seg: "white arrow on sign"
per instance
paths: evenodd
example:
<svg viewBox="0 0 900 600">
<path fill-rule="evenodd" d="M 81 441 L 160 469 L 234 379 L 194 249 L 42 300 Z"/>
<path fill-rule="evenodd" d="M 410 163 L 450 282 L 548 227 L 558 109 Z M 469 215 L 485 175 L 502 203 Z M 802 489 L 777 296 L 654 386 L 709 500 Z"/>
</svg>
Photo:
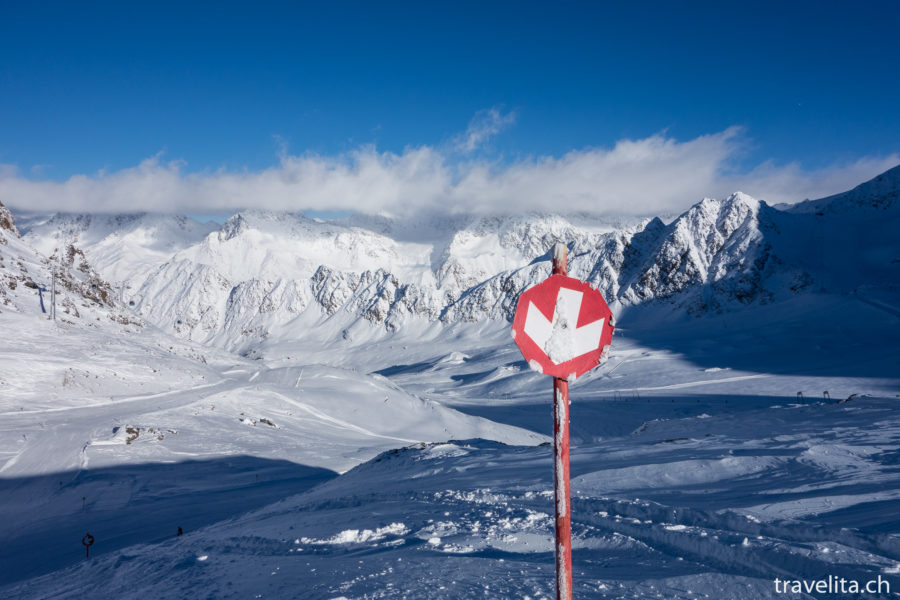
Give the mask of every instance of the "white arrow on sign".
<svg viewBox="0 0 900 600">
<path fill-rule="evenodd" d="M 596 349 L 599 345 L 605 319 L 600 319 L 580 327 L 576 326 L 583 298 L 583 292 L 563 287 L 559 288 L 552 321 L 547 319 L 533 302 L 529 302 L 524 328 L 525 333 L 540 347 L 555 364 L 561 364 L 581 355 Z"/>
</svg>

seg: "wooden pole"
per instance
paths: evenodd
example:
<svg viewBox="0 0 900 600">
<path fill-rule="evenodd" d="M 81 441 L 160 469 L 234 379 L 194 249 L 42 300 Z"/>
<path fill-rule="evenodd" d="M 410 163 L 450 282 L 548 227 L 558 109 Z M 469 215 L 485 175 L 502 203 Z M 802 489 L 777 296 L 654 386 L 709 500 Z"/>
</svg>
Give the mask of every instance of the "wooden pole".
<svg viewBox="0 0 900 600">
<path fill-rule="evenodd" d="M 569 396 L 567 379 L 554 377 L 554 398 L 553 402 L 554 422 L 554 473 L 555 507 L 556 557 L 556 600 L 572 600 L 571 519 L 570 505 L 569 434 Z M 553 275 L 567 275 L 567 249 L 564 243 L 558 242 L 553 249 Z"/>
</svg>

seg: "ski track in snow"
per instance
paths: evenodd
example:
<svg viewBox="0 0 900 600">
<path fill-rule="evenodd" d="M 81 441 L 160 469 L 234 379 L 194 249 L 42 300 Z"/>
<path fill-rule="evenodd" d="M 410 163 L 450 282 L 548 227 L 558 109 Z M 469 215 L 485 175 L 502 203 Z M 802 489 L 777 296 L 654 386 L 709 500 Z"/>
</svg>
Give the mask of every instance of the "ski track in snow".
<svg viewBox="0 0 900 600">
<path fill-rule="evenodd" d="M 218 382 L 200 385 L 186 390 L 171 391 L 123 398 L 102 403 L 94 403 L 33 411 L 16 411 L 1 413 L 5 422 L 0 428 L 0 432 L 7 434 L 22 430 L 24 425 L 32 423 L 35 415 L 77 412 L 79 421 L 105 421 L 116 419 L 124 422 L 133 417 L 150 414 L 194 403 L 229 386 L 228 379 Z M 43 428 L 36 430 L 32 429 L 24 447 L 0 468 L 0 474 L 15 468 L 18 472 L 34 474 L 46 472 L 48 455 L 56 457 L 51 464 L 54 469 L 60 471 L 81 470 L 87 463 L 86 450 L 93 439 L 85 439 L 84 431 L 54 428 L 50 429 Z M 153 408 L 137 406 L 141 401 L 152 401 Z M 195 395 L 198 391 L 206 394 Z M 60 456 L 70 456 L 62 460 Z"/>
<path fill-rule="evenodd" d="M 900 310 L 893 306 L 881 301 L 867 298 L 859 294 L 856 294 L 855 298 L 860 302 L 880 310 L 900 319 Z"/>
<path fill-rule="evenodd" d="M 757 374 L 753 375 L 738 376 L 716 379 L 700 380 L 660 386 L 623 388 L 609 389 L 602 388 L 597 390 L 605 393 L 614 392 L 654 391 L 658 391 L 690 388 L 694 387 L 724 383 L 729 383 L 769 377 L 771 375 L 765 374 Z"/>
<path fill-rule="evenodd" d="M 169 401 L 157 405 L 161 411 L 178 405 L 182 400 L 179 396 L 189 395 L 193 392 L 215 388 L 219 389 L 210 391 L 209 395 L 225 388 L 227 383 L 234 380 L 229 379 L 195 386 L 184 390 L 172 390 L 163 392 L 119 398 L 111 397 L 108 402 L 89 403 L 55 408 L 46 408 L 38 410 L 31 410 L 9 411 L 0 413 L 0 416 L 9 417 L 16 417 L 22 415 L 36 415 L 72 411 L 79 411 L 80 416 L 90 416 L 90 411 L 86 415 L 82 412 L 91 409 L 100 409 L 100 414 L 105 413 L 108 409 L 121 407 L 131 403 L 146 400 L 158 400 L 171 397 Z M 195 402 L 195 398 L 186 401 Z"/>
<path fill-rule="evenodd" d="M 392 440 L 407 443 L 416 443 L 420 440 L 407 439 L 393 436 L 382 435 L 340 419 L 328 415 L 323 412 L 308 405 L 289 398 L 284 398 L 287 403 L 300 409 L 313 416 L 322 422 L 330 424 L 342 429 L 353 431 L 368 436 Z"/>
</svg>

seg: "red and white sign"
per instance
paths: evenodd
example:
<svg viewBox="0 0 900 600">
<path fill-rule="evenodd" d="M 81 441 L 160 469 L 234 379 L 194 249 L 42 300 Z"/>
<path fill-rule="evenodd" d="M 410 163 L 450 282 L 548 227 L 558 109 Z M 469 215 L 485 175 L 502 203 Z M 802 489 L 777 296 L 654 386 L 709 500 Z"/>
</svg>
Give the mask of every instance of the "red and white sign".
<svg viewBox="0 0 900 600">
<path fill-rule="evenodd" d="M 567 276 L 557 274 L 521 294 L 514 317 L 512 334 L 518 347 L 531 367 L 545 374 L 564 379 L 575 379 L 598 365 L 604 350 L 611 342 L 613 333 L 612 314 L 601 293 L 588 284 Z"/>
<path fill-rule="evenodd" d="M 603 358 L 613 336 L 612 314 L 601 294 L 589 285 L 567 276 L 567 246 L 559 241 L 552 249 L 552 276 L 520 295 L 511 332 L 517 345 L 532 368 L 553 377 L 555 524 L 556 600 L 572 600 L 572 565 L 569 439 L 569 381 L 594 368 Z"/>
</svg>

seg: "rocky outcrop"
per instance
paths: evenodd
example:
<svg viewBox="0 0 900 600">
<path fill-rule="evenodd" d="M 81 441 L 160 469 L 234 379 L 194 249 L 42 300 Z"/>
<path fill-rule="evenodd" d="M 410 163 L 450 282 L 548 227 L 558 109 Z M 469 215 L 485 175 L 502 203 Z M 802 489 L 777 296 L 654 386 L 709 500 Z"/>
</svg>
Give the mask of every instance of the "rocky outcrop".
<svg viewBox="0 0 900 600">
<path fill-rule="evenodd" d="M 19 232 L 16 226 L 14 217 L 7 207 L 0 201 L 0 232 L 15 236 L 17 238 L 21 237 Z M 2 237 L 3 233 L 0 233 L 0 239 L 4 239 Z"/>
</svg>

